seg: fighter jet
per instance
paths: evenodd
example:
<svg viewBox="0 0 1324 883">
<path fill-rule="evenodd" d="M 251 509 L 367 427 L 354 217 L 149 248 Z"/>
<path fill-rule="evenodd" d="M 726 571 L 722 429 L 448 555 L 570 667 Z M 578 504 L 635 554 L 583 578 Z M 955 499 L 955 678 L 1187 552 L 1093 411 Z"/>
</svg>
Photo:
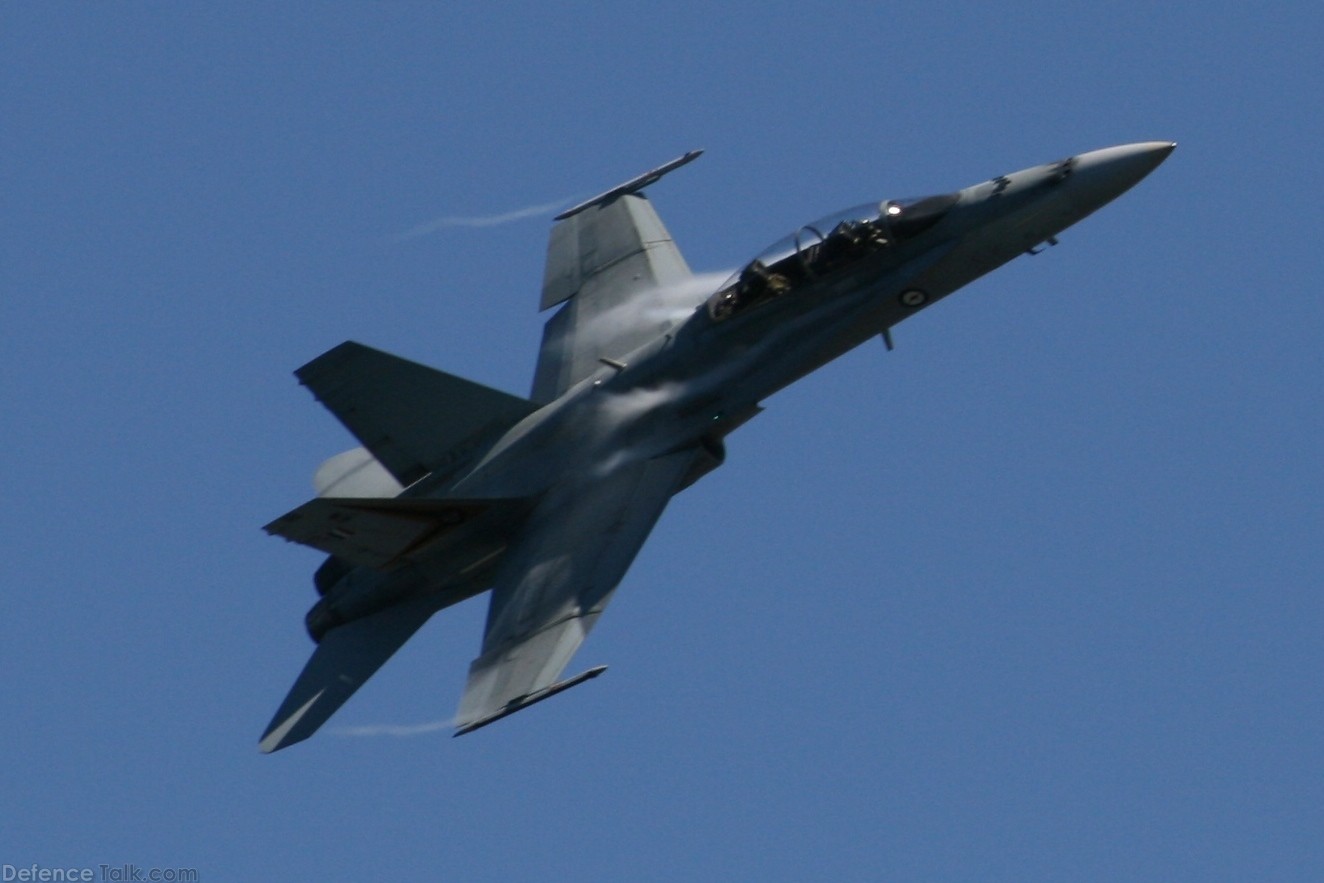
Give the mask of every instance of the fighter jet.
<svg viewBox="0 0 1324 883">
<path fill-rule="evenodd" d="M 547 322 L 529 397 L 516 396 L 348 341 L 299 368 L 295 374 L 363 445 L 326 461 L 314 476 L 317 497 L 266 526 L 268 532 L 328 554 L 313 578 L 320 597 L 305 619 L 316 650 L 259 741 L 264 753 L 307 739 L 437 611 L 490 589 L 486 628 L 454 721 L 456 735 L 471 732 L 602 673 L 598 666 L 562 681 L 562 673 L 599 617 L 671 497 L 723 464 L 726 436 L 754 417 L 771 394 L 875 336 L 892 348 L 892 327 L 1018 256 L 1057 243 L 1056 235 L 1131 188 L 1172 153 L 1171 142 L 1144 142 L 1087 152 L 938 195 L 870 202 L 806 225 L 760 254 L 720 285 L 693 275 L 642 189 L 700 155 L 691 152 L 561 213 L 551 229 L 540 308 L 560 307 Z"/>
</svg>

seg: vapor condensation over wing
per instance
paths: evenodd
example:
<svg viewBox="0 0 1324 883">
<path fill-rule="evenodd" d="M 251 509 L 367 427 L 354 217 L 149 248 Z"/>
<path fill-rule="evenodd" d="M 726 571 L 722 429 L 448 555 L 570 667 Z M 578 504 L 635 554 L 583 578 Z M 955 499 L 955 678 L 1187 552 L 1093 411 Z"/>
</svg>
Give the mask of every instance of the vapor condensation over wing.
<svg viewBox="0 0 1324 883">
<path fill-rule="evenodd" d="M 731 275 L 730 271 L 698 274 L 676 284 L 658 287 L 639 292 L 631 298 L 590 317 L 575 327 L 577 345 L 589 344 L 597 338 L 609 338 L 613 329 L 638 324 L 654 326 L 659 334 L 680 324 L 702 304 Z"/>
</svg>

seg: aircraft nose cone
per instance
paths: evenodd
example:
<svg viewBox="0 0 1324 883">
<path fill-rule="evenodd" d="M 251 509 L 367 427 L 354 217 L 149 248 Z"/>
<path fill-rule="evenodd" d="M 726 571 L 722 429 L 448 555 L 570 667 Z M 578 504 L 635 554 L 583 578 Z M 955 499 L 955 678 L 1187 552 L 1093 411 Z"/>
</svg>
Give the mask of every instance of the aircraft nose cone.
<svg viewBox="0 0 1324 883">
<path fill-rule="evenodd" d="M 1083 153 L 1077 157 L 1073 178 L 1080 189 L 1091 191 L 1092 200 L 1101 205 L 1116 198 L 1144 178 L 1166 159 L 1176 147 L 1175 142 L 1152 141 L 1122 145 Z"/>
<path fill-rule="evenodd" d="M 972 229 L 978 231 L 973 241 L 987 244 L 989 251 L 1012 256 L 1053 240 L 1055 236 L 1117 198 L 1147 176 L 1171 154 L 1176 145 L 1166 140 L 1125 144 L 1082 153 L 1056 163 L 1037 166 L 1003 176 L 972 189 L 970 198 Z"/>
</svg>

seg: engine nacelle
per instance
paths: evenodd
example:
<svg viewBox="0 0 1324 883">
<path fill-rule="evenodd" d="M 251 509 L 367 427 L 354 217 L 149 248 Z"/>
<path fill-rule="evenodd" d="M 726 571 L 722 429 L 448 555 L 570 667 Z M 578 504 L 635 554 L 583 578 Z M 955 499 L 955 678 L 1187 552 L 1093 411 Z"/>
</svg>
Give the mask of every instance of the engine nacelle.
<svg viewBox="0 0 1324 883">
<path fill-rule="evenodd" d="M 317 570 L 314 575 L 314 583 L 319 596 L 324 596 L 352 570 L 354 566 L 342 559 L 333 556 L 328 558 Z"/>
<path fill-rule="evenodd" d="M 327 632 L 340 625 L 344 624 L 345 620 L 326 600 L 322 598 L 306 614 L 305 623 L 309 636 L 318 645 Z"/>
</svg>

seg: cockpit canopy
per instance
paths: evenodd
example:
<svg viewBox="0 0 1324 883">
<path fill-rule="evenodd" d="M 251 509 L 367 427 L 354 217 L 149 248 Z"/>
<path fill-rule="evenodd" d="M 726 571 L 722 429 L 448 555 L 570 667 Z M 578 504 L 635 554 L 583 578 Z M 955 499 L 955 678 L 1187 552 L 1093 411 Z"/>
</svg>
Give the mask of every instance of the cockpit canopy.
<svg viewBox="0 0 1324 883">
<path fill-rule="evenodd" d="M 723 320 L 748 307 L 782 295 L 810 280 L 828 276 L 863 259 L 914 237 L 935 225 L 959 201 L 959 193 L 919 198 L 870 203 L 835 213 L 805 226 L 767 248 L 723 285 L 708 301 L 709 314 L 716 320 Z"/>
</svg>

